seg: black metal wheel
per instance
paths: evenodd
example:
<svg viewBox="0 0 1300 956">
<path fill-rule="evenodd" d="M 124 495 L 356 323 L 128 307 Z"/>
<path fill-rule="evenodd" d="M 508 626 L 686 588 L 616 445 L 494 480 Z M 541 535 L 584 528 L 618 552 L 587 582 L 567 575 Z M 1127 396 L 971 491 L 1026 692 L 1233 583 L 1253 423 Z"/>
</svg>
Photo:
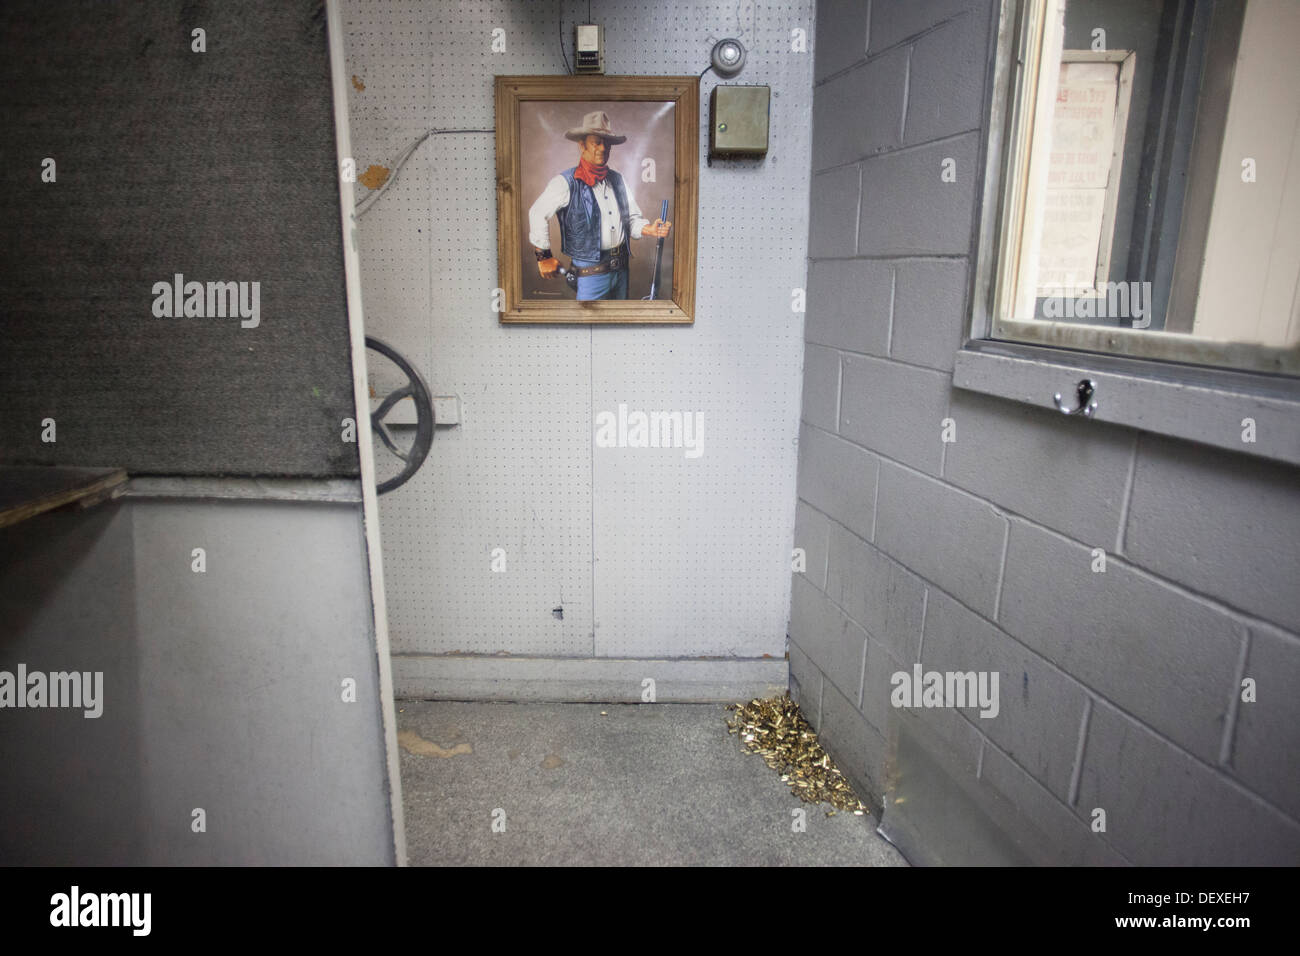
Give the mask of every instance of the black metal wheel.
<svg viewBox="0 0 1300 956">
<path fill-rule="evenodd" d="M 370 417 L 372 431 L 392 453 L 405 463 L 401 472 L 377 485 L 377 494 L 385 494 L 403 485 L 416 473 L 427 457 L 433 440 L 435 417 L 432 395 L 420 372 L 398 352 L 386 343 L 372 336 L 366 336 L 366 346 L 391 360 L 406 377 L 407 383 L 386 396 Z M 412 399 L 417 412 L 416 438 L 408 451 L 403 451 L 393 437 L 384 419 L 397 403 L 408 396 Z"/>
</svg>

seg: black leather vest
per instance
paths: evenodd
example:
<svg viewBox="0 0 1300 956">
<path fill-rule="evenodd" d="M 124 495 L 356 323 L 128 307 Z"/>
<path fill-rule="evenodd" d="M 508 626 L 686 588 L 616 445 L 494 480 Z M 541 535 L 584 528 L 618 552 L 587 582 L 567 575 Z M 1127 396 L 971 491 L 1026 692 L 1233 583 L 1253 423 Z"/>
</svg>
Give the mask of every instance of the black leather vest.
<svg viewBox="0 0 1300 956">
<path fill-rule="evenodd" d="M 560 227 L 561 251 L 572 259 L 595 261 L 601 256 L 601 212 L 592 188 L 575 176 L 576 166 L 562 172 L 569 186 L 570 196 L 568 205 L 557 210 L 556 216 Z M 630 249 L 630 215 L 623 180 L 620 174 L 611 169 L 606 172 L 606 180 L 614 190 L 622 222 L 625 245 Z"/>
</svg>

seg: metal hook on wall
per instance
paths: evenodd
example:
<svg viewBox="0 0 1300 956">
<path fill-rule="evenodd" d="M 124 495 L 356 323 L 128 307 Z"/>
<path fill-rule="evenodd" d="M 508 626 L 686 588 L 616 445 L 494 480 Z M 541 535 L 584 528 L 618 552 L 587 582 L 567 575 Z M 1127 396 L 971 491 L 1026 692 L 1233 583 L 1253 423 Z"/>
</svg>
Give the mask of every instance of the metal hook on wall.
<svg viewBox="0 0 1300 956">
<path fill-rule="evenodd" d="M 1091 418 L 1098 406 L 1098 402 L 1093 399 L 1095 392 L 1095 385 L 1093 381 L 1086 379 L 1079 381 L 1076 387 L 1077 406 L 1072 409 L 1066 406 L 1063 401 L 1060 393 L 1056 393 L 1053 397 L 1057 409 L 1067 415 L 1080 415 Z"/>
</svg>

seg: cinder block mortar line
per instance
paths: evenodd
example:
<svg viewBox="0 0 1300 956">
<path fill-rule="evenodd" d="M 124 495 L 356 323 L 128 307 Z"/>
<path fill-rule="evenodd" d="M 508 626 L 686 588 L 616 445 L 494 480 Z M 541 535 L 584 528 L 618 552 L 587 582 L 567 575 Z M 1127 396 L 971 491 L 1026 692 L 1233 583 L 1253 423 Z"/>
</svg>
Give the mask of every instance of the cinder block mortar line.
<svg viewBox="0 0 1300 956">
<path fill-rule="evenodd" d="M 814 99 L 821 88 L 857 70 L 866 68 L 891 53 L 892 53 L 913 41 L 909 39 L 901 41 L 886 49 L 869 55 L 864 52 L 862 56 L 850 64 L 831 73 L 819 80 L 814 80 L 813 87 Z"/>
<path fill-rule="evenodd" d="M 1086 697 L 1085 711 L 1086 721 L 1080 725 L 1080 738 L 1076 755 L 1076 770 L 1081 780 L 1081 762 L 1086 752 L 1085 735 L 1090 726 L 1094 700 L 1103 702 L 1181 754 L 1194 760 L 1221 778 L 1231 781 L 1237 790 L 1250 796 L 1274 810 L 1288 820 L 1300 825 L 1300 821 L 1235 778 L 1222 767 L 1211 763 L 1192 753 L 1096 689 L 1088 685 L 1020 641 L 1013 635 L 1007 635 L 1010 639 L 1066 680 L 1084 690 Z M 981 734 L 980 725 L 960 710 L 959 714 Z M 1077 780 L 1072 776 L 1071 787 L 1072 799 L 1077 800 Z M 1031 771 L 1007 755 L 1016 765 L 1037 782 Z M 988 623 L 987 619 L 972 610 L 972 612 Z M 947 595 L 952 600 L 961 605 L 960 600 Z"/>
<path fill-rule="evenodd" d="M 879 456 L 877 456 L 876 463 L 876 479 L 874 487 L 871 535 L 871 542 L 874 546 L 877 535 L 877 526 L 879 495 L 881 465 Z M 829 548 L 828 550 L 828 559 L 829 557 Z"/>
<path fill-rule="evenodd" d="M 1122 499 L 1114 553 L 1122 557 L 1125 553 L 1127 524 L 1129 516 L 1137 462 L 1140 432 L 1134 432 L 1133 443 Z"/>
<path fill-rule="evenodd" d="M 910 86 L 911 63 L 915 45 L 910 45 L 907 50 L 906 61 L 904 68 L 902 107 L 900 115 L 899 136 L 899 141 L 901 145 L 906 142 L 906 121 L 908 110 Z"/>
<path fill-rule="evenodd" d="M 1107 697 L 1104 693 L 1089 685 L 1013 635 L 1006 632 L 998 623 L 946 591 L 924 575 L 905 565 L 886 552 L 876 547 L 877 552 L 891 564 L 922 581 L 927 586 L 923 598 L 923 611 L 921 641 L 918 653 L 918 662 L 923 664 L 924 634 L 928 605 L 928 589 L 932 587 L 946 595 L 949 599 L 997 630 L 1053 672 L 1081 690 L 1087 695 L 1101 700 L 1158 736 L 1183 753 L 1193 757 L 1207 767 L 1223 775 L 1222 769 L 1188 752 L 1180 745 L 1169 739 L 1121 706 Z M 858 622 L 828 594 L 810 581 L 809 583 L 848 619 L 874 639 L 873 632 Z M 839 523 L 833 516 L 825 515 L 846 533 L 861 541 L 862 537 Z M 1239 667 L 1245 667 L 1243 662 Z M 978 724 L 972 724 L 978 729 Z"/>
<path fill-rule="evenodd" d="M 843 357 L 838 350 L 836 350 L 837 370 L 837 376 L 835 402 L 835 412 L 836 434 L 838 434 L 838 425 L 841 415 L 842 395 L 843 373 Z"/>
<path fill-rule="evenodd" d="M 918 646 L 916 659 L 913 663 L 921 663 L 923 659 L 924 647 L 924 643 L 928 611 L 928 598 L 930 591 L 928 583 L 923 586 L 922 609 L 920 627 L 921 632 L 918 642 Z"/>
<path fill-rule="evenodd" d="M 825 167 L 812 169 L 809 174 L 813 177 L 845 168 L 851 165 L 861 166 L 865 161 L 881 157 L 899 155 L 904 153 L 913 152 L 945 144 L 958 139 L 969 136 L 973 133 L 981 133 L 981 127 L 974 127 L 928 141 L 892 148 L 886 148 L 857 157 L 853 159 Z"/>
<path fill-rule="evenodd" d="M 806 651 L 803 646 L 791 637 L 789 641 L 790 645 L 798 650 L 809 665 L 816 673 L 818 677 L 819 688 L 817 704 L 817 726 L 820 726 L 821 686 L 824 682 L 824 676 L 820 668 Z M 806 711 L 812 700 L 799 701 L 800 708 Z M 801 683 L 801 696 L 808 689 L 807 685 Z M 794 674 L 792 666 L 789 671 L 792 678 Z"/>
<path fill-rule="evenodd" d="M 871 629 L 856 620 L 850 612 L 843 607 L 825 591 L 809 579 L 806 583 L 816 591 L 856 627 L 860 629 L 872 641 L 885 650 L 889 650 Z M 860 708 L 862 697 L 862 684 L 860 680 L 858 700 Z M 865 653 L 862 664 L 862 671 L 865 672 Z M 898 563 L 889 559 L 894 565 Z M 860 536 L 854 536 L 861 540 Z"/>
<path fill-rule="evenodd" d="M 993 621 L 997 622 L 1000 618 L 1000 608 L 1004 587 L 1010 532 L 1010 521 L 1004 514 L 1003 518 L 1004 528 L 1004 537 L 1002 545 L 997 584 L 995 592 L 995 601 L 993 613 Z"/>
<path fill-rule="evenodd" d="M 1072 770 L 1068 793 L 1068 806 L 1073 807 L 1077 806 L 1078 797 L 1081 781 L 1083 761 L 1086 753 L 1086 741 L 1089 728 L 1094 698 L 1089 693 L 1085 698 L 1084 710 L 1081 716 L 1074 765 Z"/>
<path fill-rule="evenodd" d="M 892 359 L 892 337 L 895 314 L 897 275 L 897 268 L 891 268 L 891 283 L 889 313 L 887 327 L 886 356 Z"/>
<path fill-rule="evenodd" d="M 870 48 L 871 39 L 871 26 L 874 0 L 866 0 L 867 5 L 865 26 L 866 26 L 863 51 L 863 57 L 867 56 L 867 52 Z"/>
<path fill-rule="evenodd" d="M 950 443 L 943 440 L 942 436 L 944 427 L 943 420 L 952 419 L 955 425 L 955 420 L 952 415 L 952 404 L 953 390 L 949 388 L 943 419 L 940 423 L 940 443 L 941 447 L 940 470 L 939 477 L 946 479 L 946 456 L 947 448 Z"/>
<path fill-rule="evenodd" d="M 962 11 L 916 33 L 902 38 L 890 46 L 881 49 L 872 54 L 867 55 L 851 64 L 814 82 L 814 95 L 818 87 L 822 86 L 854 70 L 870 63 L 905 46 L 911 46 L 926 36 L 939 30 L 951 23 L 968 15 L 969 11 Z M 869 45 L 870 27 L 870 9 L 869 7 L 867 29 Z"/>
<path fill-rule="evenodd" d="M 1190 758 L 1220 778 L 1231 783 L 1234 789 L 1267 807 L 1294 824 L 1300 827 L 1300 820 L 1264 796 L 1257 793 L 1222 767 L 1210 762 L 1191 752 L 1105 695 L 1022 643 L 1013 635 L 1007 635 L 1010 639 L 1068 681 L 1084 690 L 1087 696 L 1086 713 L 1088 717 L 1088 727 L 1081 727 L 1080 747 L 1075 758 L 1080 761 L 1087 751 L 1082 734 L 1090 728 L 1092 710 L 1094 701 L 1101 701 L 1185 757 Z M 979 723 L 960 710 L 959 715 L 982 734 Z M 1009 759 L 1037 782 L 1031 771 L 1007 755 Z M 1075 785 L 1073 778 L 1071 783 L 1072 793 Z M 960 602 L 948 595 L 954 601 Z"/>
<path fill-rule="evenodd" d="M 981 781 L 986 747 L 994 749 L 1010 763 L 1024 773 L 1034 787 L 1041 791 L 1046 798 L 1066 812 L 1070 817 L 1086 827 L 1087 823 L 1078 816 L 1070 805 L 1062 801 L 1058 795 L 1045 785 L 1026 768 L 984 734 L 977 722 L 959 711 L 959 715 L 974 729 L 980 742 L 980 749 L 977 760 L 976 779 Z M 1132 866 L 1132 862 L 1125 854 L 1112 844 L 1106 836 L 1096 835 L 1101 837 L 1102 841 L 1124 861 Z M 1091 699 L 1089 697 L 1085 713 L 1090 715 Z"/>
<path fill-rule="evenodd" d="M 884 255 L 858 254 L 846 256 L 834 256 L 826 255 L 808 258 L 810 262 L 866 261 L 929 262 L 946 262 L 956 260 L 966 260 L 970 258 L 969 253 L 956 253 L 952 254 L 936 253 L 904 253 Z"/>
<path fill-rule="evenodd" d="M 1300 821 L 1287 811 L 1273 803 L 1267 798 L 1250 789 L 1246 784 L 1220 767 L 1192 754 L 1156 729 L 1151 727 L 1100 694 L 1094 691 L 1096 699 L 1104 702 L 1184 757 L 1190 758 L 1226 783 L 1242 797 L 1253 801 L 1271 810 L 1293 825 L 1300 827 Z"/>
<path fill-rule="evenodd" d="M 1038 788 L 1046 797 L 1063 809 L 1082 825 L 1086 828 L 1089 824 L 1074 812 L 1072 807 L 1062 802 L 1060 798 L 998 746 L 995 742 L 985 738 L 985 745 L 997 751 L 1007 760 L 1027 774 L 1032 785 Z M 1112 843 L 1109 838 L 1109 834 L 1091 834 L 1100 840 L 1127 864 L 1134 865 L 1127 855 Z"/>
<path fill-rule="evenodd" d="M 1187 586 L 1163 577 L 1123 556 L 1117 555 L 1108 559 L 1108 563 L 1133 571 L 1143 577 L 1179 595 L 1252 626 L 1261 625 L 1283 632 L 1300 641 L 1300 635 L 1292 631 L 1284 624 L 1261 617 L 1247 609 L 1231 605 L 1220 599 L 1193 590 Z M 832 433 L 813 424 L 805 422 L 806 427 L 831 435 L 875 456 L 882 462 L 888 462 L 918 477 L 941 485 L 946 489 L 984 505 L 1005 519 L 1017 521 L 1046 533 L 1062 541 L 1089 549 L 1096 547 L 1094 543 L 1080 541 L 1007 507 L 990 501 L 873 449 L 855 442 L 845 436 Z"/>
<path fill-rule="evenodd" d="M 843 356 L 858 357 L 881 362 L 892 363 L 909 368 L 938 375 L 950 383 L 952 372 L 897 359 L 887 355 L 878 355 L 846 349 L 835 345 L 830 345 L 808 340 L 803 344 L 834 350 Z"/>
<path fill-rule="evenodd" d="M 855 220 L 853 236 L 854 253 L 856 257 L 860 243 L 861 210 L 862 184 L 862 170 L 860 164 L 857 167 L 858 178 L 857 191 L 855 199 Z M 811 188 L 811 174 L 810 176 L 810 190 Z"/>
<path fill-rule="evenodd" d="M 1300 635 L 1278 622 L 1263 618 L 1248 610 L 1231 605 L 1220 599 L 1194 590 L 1188 586 L 1162 576 L 1123 556 L 1116 555 L 1108 559 L 1107 567 L 1114 565 L 1128 570 L 1165 589 L 1250 627 L 1263 626 L 1281 632 L 1300 642 Z M 1059 531 L 1009 509 L 999 509 L 1005 512 L 1010 519 L 1038 529 L 1061 541 L 1091 549 L 1094 545 L 1074 539 Z M 936 479 L 921 472 L 916 473 L 931 480 Z M 882 458 L 886 457 L 869 449 L 864 449 Z"/>
<path fill-rule="evenodd" d="M 1103 702 L 1184 756 L 1192 759 L 1224 780 L 1230 782 L 1234 789 L 1266 806 L 1287 820 L 1300 826 L 1300 821 L 1283 809 L 1252 790 L 1221 767 L 1206 761 L 1152 727 L 1098 690 L 1085 683 L 1036 651 L 1019 641 L 1014 635 L 1006 634 L 999 629 L 998 630 L 1056 674 L 1084 691 L 1086 700 L 1084 716 L 1080 728 L 1080 736 L 1076 750 L 1076 764 L 1072 772 L 1070 790 L 1073 800 L 1077 801 L 1077 789 L 1081 778 L 1083 758 L 1086 752 L 1086 735 L 1090 725 L 1094 699 Z M 871 631 L 860 624 L 833 599 L 810 581 L 808 583 L 849 620 L 864 631 L 870 639 L 876 639 Z M 927 592 L 924 600 L 928 600 L 928 586 L 944 591 L 932 582 L 886 555 L 885 556 L 893 563 L 919 578 L 927 584 Z M 998 626 L 953 596 L 943 592 L 950 599 L 992 626 Z M 1008 754 L 998 748 L 1008 759 L 1042 787 L 1041 781 L 1030 771 Z M 979 724 L 962 711 L 958 711 L 959 715 L 973 727 L 982 739 L 987 739 Z M 815 661 L 805 651 L 805 657 L 821 672 Z M 1053 799 L 1069 809 L 1056 795 L 1052 794 Z M 924 641 L 924 621 L 923 617 L 921 640 Z M 859 705 L 856 709 L 866 719 Z M 924 662 L 918 653 L 918 663 Z M 1046 792 L 1051 793 L 1047 788 L 1043 787 Z"/>
<path fill-rule="evenodd" d="M 829 561 L 830 547 L 829 534 L 828 532 L 827 545 L 824 556 L 822 580 L 825 582 L 829 580 Z M 813 510 L 827 518 L 827 520 L 833 520 L 828 516 L 814 508 Z"/>
<path fill-rule="evenodd" d="M 825 674 L 817 664 L 805 652 L 805 657 L 817 671 L 819 676 L 819 688 L 817 710 L 817 716 L 818 718 L 817 727 L 819 733 L 823 722 L 823 712 L 824 690 L 827 680 Z"/>
<path fill-rule="evenodd" d="M 948 484 L 943 479 L 919 470 L 872 448 L 860 444 L 845 436 L 830 432 L 812 423 L 804 422 L 807 427 L 831 435 L 875 456 L 883 461 L 887 461 L 929 481 L 938 483 L 949 489 L 990 508 L 997 514 L 1004 516 L 1016 513 L 978 496 L 955 485 Z M 947 377 L 946 373 L 918 366 L 917 368 Z M 877 359 L 881 361 L 892 361 L 888 359 Z M 864 356 L 868 358 L 877 358 L 872 356 Z"/>
<path fill-rule="evenodd" d="M 1228 772 L 1235 770 L 1232 766 L 1233 746 L 1237 721 L 1240 708 L 1242 683 L 1245 676 L 1251 641 L 1251 628 L 1243 626 L 1240 652 L 1234 684 L 1231 691 L 1219 756 L 1219 765 Z"/>
<path fill-rule="evenodd" d="M 863 631 L 867 636 L 863 641 L 860 665 L 859 683 L 857 693 L 856 709 L 861 713 L 863 704 L 865 681 L 865 671 L 868 647 L 868 643 L 870 639 L 870 635 L 864 627 Z"/>
<path fill-rule="evenodd" d="M 1071 783 L 1072 804 L 1065 803 L 1026 768 L 979 730 L 979 726 L 965 714 L 959 712 L 961 717 L 980 734 L 983 746 L 992 747 L 1027 776 L 1029 780 L 1053 802 L 1062 807 L 1083 825 L 1087 826 L 1087 821 L 1076 812 L 1077 790 L 1073 779 Z M 1221 778 L 1229 783 L 1244 797 L 1257 801 L 1280 815 L 1286 820 L 1300 825 L 1294 818 L 1262 797 L 1247 788 L 1231 776 L 1195 757 L 1119 708 L 1115 708 L 1186 756 L 1191 756 L 1204 766 L 1209 768 Z M 1105 836 L 1098 834 L 1106 845 L 1128 863 L 1133 862 Z M 1085 714 L 1089 723 L 1093 701 L 1090 695 L 1086 704 Z M 1084 749 L 1082 745 L 1083 731 L 1081 726 L 1081 746 L 1078 758 L 1080 765 Z M 1098 699 L 1105 701 L 1104 697 L 1098 695 Z M 1113 707 L 1113 703 L 1106 701 Z"/>
<path fill-rule="evenodd" d="M 844 527 L 838 520 L 831 515 L 805 499 L 797 495 L 796 502 L 803 504 L 811 510 L 820 515 L 821 515 L 829 520 L 834 522 L 841 527 Z M 862 539 L 860 535 L 854 535 L 861 540 L 868 540 L 866 539 Z M 878 487 L 878 470 L 877 472 L 877 489 Z M 827 570 L 829 563 L 827 559 Z M 870 541 L 867 543 L 875 543 Z M 878 461 L 877 463 L 877 470 L 878 468 Z M 874 521 L 874 515 L 873 517 L 873 523 Z M 901 563 L 899 566 L 902 567 Z"/>
</svg>

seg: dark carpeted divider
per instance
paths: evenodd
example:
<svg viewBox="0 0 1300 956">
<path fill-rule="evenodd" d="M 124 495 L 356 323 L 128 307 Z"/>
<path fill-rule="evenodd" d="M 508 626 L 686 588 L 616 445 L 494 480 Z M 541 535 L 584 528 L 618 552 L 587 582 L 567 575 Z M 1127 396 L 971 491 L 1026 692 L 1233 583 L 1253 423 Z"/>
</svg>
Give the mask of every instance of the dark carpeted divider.
<svg viewBox="0 0 1300 956">
<path fill-rule="evenodd" d="M 325 12 L 319 0 L 175 2 L 4 0 L 0 7 L 0 221 L 0 463 L 122 466 L 132 473 L 347 476 L 359 474 L 356 444 L 343 441 L 341 419 L 354 416 Z M 157 317 L 155 283 L 172 283 L 176 273 L 203 284 L 202 309 L 225 305 L 227 290 L 206 283 L 244 283 L 244 304 L 252 309 L 254 281 L 259 294 L 257 316 Z M 206 52 L 192 52 L 194 28 L 206 31 Z M 41 181 L 46 157 L 56 160 L 56 182 Z M 55 443 L 42 441 L 44 419 L 55 419 Z"/>
</svg>

